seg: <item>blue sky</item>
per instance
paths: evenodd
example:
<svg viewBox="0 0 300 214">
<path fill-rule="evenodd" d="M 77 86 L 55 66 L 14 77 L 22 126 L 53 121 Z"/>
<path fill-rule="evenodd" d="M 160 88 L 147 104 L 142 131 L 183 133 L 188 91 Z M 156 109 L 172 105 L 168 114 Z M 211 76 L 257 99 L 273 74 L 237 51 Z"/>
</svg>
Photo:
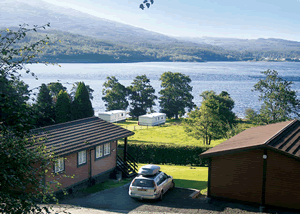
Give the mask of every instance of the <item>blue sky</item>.
<svg viewBox="0 0 300 214">
<path fill-rule="evenodd" d="M 177 36 L 202 37 L 203 36 L 226 37 L 252 39 L 261 38 L 279 38 L 291 40 L 300 41 L 300 0 L 288 0 L 284 1 L 274 0 L 249 1 L 225 0 L 155 0 L 154 4 L 148 9 L 143 10 L 139 9 L 139 5 L 143 0 L 47 0 L 44 1 L 61 6 L 68 7 L 88 13 L 92 15 L 128 24 L 168 35 Z"/>
</svg>

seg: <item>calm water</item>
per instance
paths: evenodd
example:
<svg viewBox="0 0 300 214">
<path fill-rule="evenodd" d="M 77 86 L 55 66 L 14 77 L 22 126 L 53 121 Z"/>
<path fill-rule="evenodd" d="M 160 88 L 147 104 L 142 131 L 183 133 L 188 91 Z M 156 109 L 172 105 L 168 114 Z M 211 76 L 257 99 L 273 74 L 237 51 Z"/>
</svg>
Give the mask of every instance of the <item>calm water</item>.
<svg viewBox="0 0 300 214">
<path fill-rule="evenodd" d="M 92 64 L 61 63 L 61 67 L 50 65 L 46 66 L 41 64 L 26 66 L 40 78 L 36 80 L 28 74 L 23 74 L 23 80 L 29 85 L 31 89 L 41 85 L 43 83 L 47 83 L 59 80 L 70 91 L 73 82 L 79 81 L 83 81 L 94 90 L 93 94 L 94 98 L 92 102 L 95 112 L 105 111 L 105 107 L 102 101 L 102 86 L 107 76 L 116 76 L 120 83 L 128 87 L 134 78 L 138 75 L 146 74 L 151 81 L 151 85 L 155 88 L 157 96 L 160 89 L 161 90 L 159 78 L 162 73 L 167 71 L 178 72 L 189 75 L 192 80 L 193 91 L 192 92 L 195 104 L 199 106 L 201 103 L 201 99 L 199 96 L 204 90 L 213 90 L 219 93 L 222 91 L 227 91 L 235 101 L 235 106 L 234 111 L 239 117 L 243 117 L 245 109 L 250 107 L 258 110 L 261 104 L 258 100 L 258 93 L 252 92 L 253 86 L 259 79 L 263 77 L 260 72 L 268 69 L 277 70 L 282 77 L 290 81 L 294 81 L 293 90 L 297 91 L 300 97 L 300 63 L 284 62 L 218 62 L 198 63 L 176 62 L 147 62 L 143 63 Z M 158 101 L 154 110 L 159 111 Z"/>
</svg>

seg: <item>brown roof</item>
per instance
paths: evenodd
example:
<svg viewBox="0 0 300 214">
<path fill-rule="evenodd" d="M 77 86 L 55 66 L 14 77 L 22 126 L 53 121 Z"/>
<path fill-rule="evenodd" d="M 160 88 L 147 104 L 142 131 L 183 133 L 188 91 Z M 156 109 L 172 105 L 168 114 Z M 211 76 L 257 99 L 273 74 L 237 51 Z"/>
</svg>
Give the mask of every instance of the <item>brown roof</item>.
<svg viewBox="0 0 300 214">
<path fill-rule="evenodd" d="M 52 147 L 51 151 L 60 156 L 80 151 L 81 150 L 92 148 L 99 144 L 109 142 L 133 135 L 135 133 L 128 130 L 101 119 L 97 117 L 90 117 L 82 119 L 41 128 L 32 130 L 35 135 L 36 139 L 45 137 L 44 142 L 46 142 L 46 146 L 50 148 Z"/>
<path fill-rule="evenodd" d="M 250 150 L 258 148 L 267 148 L 281 152 L 287 155 L 292 156 L 296 158 L 300 158 L 300 121 L 296 120 L 289 121 L 283 122 L 267 125 L 250 128 L 229 139 L 218 145 L 208 150 L 200 155 L 201 158 L 204 158 L 221 155 L 243 151 Z"/>
</svg>

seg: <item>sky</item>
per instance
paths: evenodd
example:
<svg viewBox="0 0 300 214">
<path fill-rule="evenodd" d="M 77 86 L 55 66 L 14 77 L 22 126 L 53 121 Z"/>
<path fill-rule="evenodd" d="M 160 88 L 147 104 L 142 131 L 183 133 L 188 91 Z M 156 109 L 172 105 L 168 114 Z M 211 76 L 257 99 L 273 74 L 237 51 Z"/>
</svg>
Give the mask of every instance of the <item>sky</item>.
<svg viewBox="0 0 300 214">
<path fill-rule="evenodd" d="M 241 0 L 154 0 L 154 4 L 148 9 L 142 10 L 139 7 L 143 0 L 43 0 L 49 3 L 78 10 L 99 17 L 131 25 L 137 27 L 171 36 L 192 37 L 201 37 L 206 36 L 250 39 L 265 38 L 278 38 L 297 41 L 300 41 L 300 0 L 287 0 L 283 1 L 275 0 L 262 0 L 258 1 L 254 0 L 251 1 Z"/>
</svg>

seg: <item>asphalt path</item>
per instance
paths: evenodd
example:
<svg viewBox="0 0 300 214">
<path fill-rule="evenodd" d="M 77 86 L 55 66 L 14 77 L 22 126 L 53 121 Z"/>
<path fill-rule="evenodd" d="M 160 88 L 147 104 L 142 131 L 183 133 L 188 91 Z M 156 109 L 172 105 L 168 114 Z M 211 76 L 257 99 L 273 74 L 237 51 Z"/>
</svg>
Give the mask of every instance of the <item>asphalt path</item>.
<svg viewBox="0 0 300 214">
<path fill-rule="evenodd" d="M 204 198 L 199 198 L 193 199 L 189 196 L 195 191 L 187 189 L 177 188 L 167 191 L 162 201 L 144 200 L 136 200 L 129 197 L 128 192 L 129 184 L 119 187 L 98 192 L 85 197 L 77 197 L 61 200 L 59 206 L 55 205 L 54 208 L 55 212 L 61 212 L 66 211 L 73 214 L 87 213 L 90 214 L 98 214 L 127 213 L 134 214 L 141 213 L 139 214 L 160 213 L 233 213 L 259 213 L 259 208 L 241 204 L 214 200 L 210 202 Z M 267 212 L 268 213 L 291 213 L 293 212 L 288 212 L 276 210 Z"/>
</svg>

